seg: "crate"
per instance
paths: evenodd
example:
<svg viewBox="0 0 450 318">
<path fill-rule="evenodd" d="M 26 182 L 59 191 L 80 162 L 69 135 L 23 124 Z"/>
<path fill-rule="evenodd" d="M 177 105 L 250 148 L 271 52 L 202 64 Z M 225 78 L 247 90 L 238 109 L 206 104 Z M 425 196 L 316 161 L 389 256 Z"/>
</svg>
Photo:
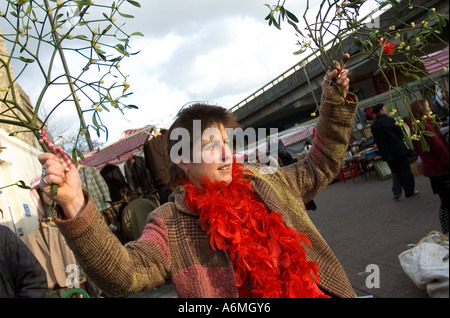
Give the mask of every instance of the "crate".
<svg viewBox="0 0 450 318">
<path fill-rule="evenodd" d="M 358 166 L 359 165 L 355 164 L 349 167 L 341 168 L 341 169 L 338 175 L 338 180 L 341 181 L 347 180 L 357 176 L 359 175 L 359 171 Z"/>
</svg>

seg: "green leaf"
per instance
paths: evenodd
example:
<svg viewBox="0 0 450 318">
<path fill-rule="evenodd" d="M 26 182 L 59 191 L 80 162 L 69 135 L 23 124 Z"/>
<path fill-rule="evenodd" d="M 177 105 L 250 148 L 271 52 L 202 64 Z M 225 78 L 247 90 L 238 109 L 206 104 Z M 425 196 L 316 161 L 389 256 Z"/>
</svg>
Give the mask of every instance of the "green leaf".
<svg viewBox="0 0 450 318">
<path fill-rule="evenodd" d="M 295 55 L 299 55 L 305 52 L 306 50 L 307 49 L 303 49 L 303 48 L 299 50 L 294 52 L 293 54 Z"/>
<path fill-rule="evenodd" d="M 114 102 L 114 100 L 108 95 L 104 97 L 106 98 L 106 100 L 111 104 L 115 103 Z"/>
<path fill-rule="evenodd" d="M 297 17 L 289 11 L 287 10 L 285 10 L 285 12 L 289 19 L 295 22 L 296 23 L 300 22 L 299 21 Z"/>
<path fill-rule="evenodd" d="M 97 130 L 100 126 L 97 121 L 96 116 L 97 111 L 96 113 L 95 111 L 92 117 L 92 120 L 93 124 L 96 128 Z"/>
<path fill-rule="evenodd" d="M 19 55 L 18 59 L 26 63 L 32 63 L 36 60 L 29 58 L 27 58 L 20 56 Z"/>
<path fill-rule="evenodd" d="M 23 180 L 20 180 L 16 182 L 16 185 L 19 187 L 23 189 L 32 189 L 28 186 L 27 186 Z"/>
<path fill-rule="evenodd" d="M 131 105 L 126 105 L 126 108 L 133 109 L 139 109 L 139 107 L 135 105 L 129 104 Z"/>
<path fill-rule="evenodd" d="M 439 16 L 439 25 L 442 27 L 446 27 L 447 23 L 446 20 L 446 16 L 440 15 Z M 448 19 L 448 14 L 447 16 L 447 21 Z"/>
<path fill-rule="evenodd" d="M 99 49 L 95 48 L 95 51 L 97 54 L 101 59 L 101 60 L 106 61 L 106 56 L 103 54 L 107 53 Z"/>
<path fill-rule="evenodd" d="M 29 6 L 28 6 L 26 11 L 25 14 L 26 15 L 28 16 L 31 12 L 32 8 L 32 3 L 30 3 Z"/>
<path fill-rule="evenodd" d="M 140 7 L 139 8 L 141 7 L 140 3 L 139 3 L 136 1 L 130 0 L 126 0 L 126 1 L 136 7 Z"/>
<path fill-rule="evenodd" d="M 432 132 L 428 131 L 424 130 L 426 131 L 422 131 L 421 134 L 429 137 L 433 137 L 434 135 Z"/>
<path fill-rule="evenodd" d="M 107 60 L 110 62 L 117 62 L 121 60 L 123 58 L 120 56 Z"/>
<path fill-rule="evenodd" d="M 77 148 L 75 148 L 76 152 L 78 156 L 81 160 L 84 160 L 85 158 L 82 152 Z"/>
<path fill-rule="evenodd" d="M 298 33 L 302 36 L 303 36 L 302 32 L 300 30 L 297 25 L 297 24 L 290 20 L 286 21 L 291 25 L 293 26 L 297 33 Z"/>
<path fill-rule="evenodd" d="M 74 148 L 72 151 L 72 160 L 73 162 L 77 162 L 77 148 Z"/>
<path fill-rule="evenodd" d="M 110 24 L 102 31 L 101 35 L 104 35 L 105 34 L 111 29 L 112 25 Z"/>
<path fill-rule="evenodd" d="M 91 4 L 90 0 L 74 0 L 75 3 L 78 4 L 78 8 L 81 10 L 82 7 L 86 5 L 87 7 L 87 5 L 91 5 Z"/>
<path fill-rule="evenodd" d="M 119 11 L 116 12 L 120 13 L 118 14 L 125 18 L 134 18 L 134 16 L 132 15 L 127 14 L 123 13 L 122 13 Z"/>
<path fill-rule="evenodd" d="M 281 30 L 281 27 L 280 26 L 274 18 L 273 20 L 272 20 L 274 25 L 277 29 Z"/>
<path fill-rule="evenodd" d="M 407 138 L 405 139 L 408 140 L 411 142 L 410 140 L 411 136 L 410 127 L 404 122 L 402 122 L 403 131 Z M 411 147 L 410 149 L 414 149 L 415 148 Z M 410 145 L 412 146 L 412 144 Z"/>
<path fill-rule="evenodd" d="M 96 48 L 95 47 L 95 51 L 98 55 L 102 55 L 106 53 L 106 52 L 100 49 Z"/>
<path fill-rule="evenodd" d="M 130 35 L 131 36 L 145 36 L 140 32 L 135 32 Z"/>
<path fill-rule="evenodd" d="M 101 103 L 100 105 L 102 108 L 103 109 L 108 112 L 110 112 L 109 108 L 107 107 L 105 103 Z"/>
<path fill-rule="evenodd" d="M 428 9 L 428 17 L 430 20 L 434 20 L 438 19 L 438 17 L 435 11 L 430 9 L 429 11 Z"/>
<path fill-rule="evenodd" d="M 413 144 L 412 143 L 410 138 L 406 138 L 404 139 L 410 149 L 413 150 L 414 148 Z"/>
<path fill-rule="evenodd" d="M 17 5 L 22 5 L 30 1 L 31 0 L 17 0 Z"/>
<path fill-rule="evenodd" d="M 122 54 L 126 56 L 129 56 L 129 53 L 124 49 L 123 45 L 119 44 L 117 44 L 114 48 Z"/>
<path fill-rule="evenodd" d="M 421 145 L 423 151 L 428 152 L 430 151 L 430 147 L 426 140 L 425 139 L 421 134 L 419 137 L 419 138 Z"/>
</svg>

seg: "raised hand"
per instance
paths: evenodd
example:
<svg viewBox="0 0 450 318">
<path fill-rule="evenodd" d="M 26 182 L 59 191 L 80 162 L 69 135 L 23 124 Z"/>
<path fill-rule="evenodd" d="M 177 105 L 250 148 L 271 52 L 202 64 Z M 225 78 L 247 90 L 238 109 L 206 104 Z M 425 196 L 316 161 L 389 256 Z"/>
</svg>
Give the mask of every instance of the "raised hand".
<svg viewBox="0 0 450 318">
<path fill-rule="evenodd" d="M 59 158 L 52 153 L 42 153 L 37 157 L 42 165 L 42 177 L 39 186 L 42 191 L 51 199 L 62 207 L 66 218 L 73 218 L 85 207 L 85 199 L 83 193 L 81 180 L 77 170 L 75 167 L 67 170 L 65 168 L 61 163 Z M 52 183 L 58 185 L 58 191 L 56 195 L 52 195 L 51 187 Z"/>
<path fill-rule="evenodd" d="M 343 58 L 341 62 L 335 62 L 335 68 L 332 70 L 327 71 L 327 72 L 322 83 L 322 98 L 328 101 L 336 103 L 341 103 L 345 102 L 349 89 L 350 81 L 348 77 L 348 69 L 345 68 L 350 56 L 349 54 L 344 54 Z"/>
</svg>

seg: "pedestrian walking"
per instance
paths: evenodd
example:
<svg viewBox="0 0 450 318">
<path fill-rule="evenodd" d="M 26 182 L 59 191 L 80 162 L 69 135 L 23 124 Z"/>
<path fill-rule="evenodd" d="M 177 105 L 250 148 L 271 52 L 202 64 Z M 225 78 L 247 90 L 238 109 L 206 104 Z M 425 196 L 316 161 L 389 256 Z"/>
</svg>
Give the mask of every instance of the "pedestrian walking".
<svg viewBox="0 0 450 318">
<path fill-rule="evenodd" d="M 443 135 L 440 129 L 431 118 L 431 109 L 428 101 L 424 100 L 415 100 L 410 103 L 410 107 L 413 115 L 418 120 L 424 125 L 424 130 L 432 133 L 432 136 L 423 135 L 428 146 L 425 150 L 419 140 L 412 140 L 413 145 L 422 162 L 423 168 L 423 175 L 430 179 L 431 186 L 433 193 L 438 195 L 440 199 L 439 217 L 442 233 L 448 236 L 449 230 L 449 195 L 450 191 L 449 184 L 449 144 Z M 411 119 L 408 124 L 412 127 Z"/>
<path fill-rule="evenodd" d="M 403 189 L 405 193 L 405 197 L 411 197 L 419 193 L 415 188 L 415 180 L 410 167 L 409 157 L 411 150 L 406 145 L 403 138 L 403 134 L 401 128 L 395 124 L 395 120 L 391 117 L 388 116 L 388 112 L 384 104 L 379 103 L 371 108 L 376 117 L 371 126 L 371 131 L 375 142 L 382 158 L 388 164 L 392 174 L 392 186 L 393 198 L 396 200 L 400 199 Z"/>
</svg>

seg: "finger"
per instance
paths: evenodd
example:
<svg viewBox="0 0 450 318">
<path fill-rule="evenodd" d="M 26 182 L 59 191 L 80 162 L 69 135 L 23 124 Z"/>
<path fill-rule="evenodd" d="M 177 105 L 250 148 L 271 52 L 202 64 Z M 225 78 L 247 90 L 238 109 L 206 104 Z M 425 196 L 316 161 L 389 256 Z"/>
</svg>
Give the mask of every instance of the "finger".
<svg viewBox="0 0 450 318">
<path fill-rule="evenodd" d="M 350 54 L 346 53 L 345 53 L 340 64 L 342 65 L 340 65 L 342 69 L 345 69 L 348 62 L 350 58 Z"/>
<path fill-rule="evenodd" d="M 41 180 L 42 180 L 42 181 L 45 185 L 46 186 L 50 186 L 51 185 L 46 179 L 47 176 L 43 176 Z"/>
<path fill-rule="evenodd" d="M 42 165 L 43 163 L 43 169 L 47 170 L 51 167 L 53 169 L 64 170 L 64 166 L 61 163 L 60 159 L 56 156 L 49 156 L 45 161 L 41 157 L 41 160 L 43 160 Z"/>
<path fill-rule="evenodd" d="M 43 164 L 48 160 L 53 159 L 51 160 L 59 161 L 59 158 L 55 155 L 52 153 L 42 153 L 38 155 L 38 160 L 39 160 L 41 164 Z"/>
<path fill-rule="evenodd" d="M 328 71 L 326 74 L 327 79 L 330 80 L 334 79 L 337 76 L 338 72 L 335 68 L 334 70 Z"/>
<path fill-rule="evenodd" d="M 342 81 L 342 83 L 338 83 L 338 86 L 339 84 L 341 90 L 346 91 L 344 90 L 348 90 L 350 81 L 347 77 L 345 80 L 337 80 L 339 81 L 337 82 Z"/>
<path fill-rule="evenodd" d="M 336 76 L 337 80 L 336 82 L 340 85 L 348 78 L 348 71 L 347 69 L 343 69 L 343 70 L 339 72 L 338 76 L 337 77 Z"/>
<path fill-rule="evenodd" d="M 43 181 L 45 187 L 55 184 L 59 186 L 63 186 L 65 181 L 65 176 L 62 176 L 53 174 L 49 174 L 42 178 L 42 182 Z"/>
<path fill-rule="evenodd" d="M 45 171 L 46 175 L 58 177 L 63 181 L 65 180 L 65 176 L 66 172 L 63 166 L 58 163 L 57 164 L 49 165 Z"/>
</svg>

